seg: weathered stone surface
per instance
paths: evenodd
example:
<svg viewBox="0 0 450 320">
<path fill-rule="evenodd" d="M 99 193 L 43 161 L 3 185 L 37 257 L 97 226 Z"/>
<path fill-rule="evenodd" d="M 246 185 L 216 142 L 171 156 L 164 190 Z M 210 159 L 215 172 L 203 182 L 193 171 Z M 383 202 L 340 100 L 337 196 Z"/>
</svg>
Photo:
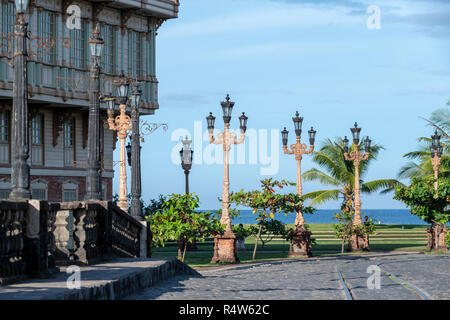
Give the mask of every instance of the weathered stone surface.
<svg viewBox="0 0 450 320">
<path fill-rule="evenodd" d="M 163 283 L 128 297 L 125 299 L 160 299 L 195 300 L 199 299 L 212 300 L 217 299 L 234 300 L 249 299 L 253 300 L 270 299 L 276 300 L 283 299 L 291 300 L 330 299 L 334 300 L 347 299 L 344 290 L 344 286 L 339 277 L 338 266 L 342 265 L 343 274 L 355 299 L 388 299 L 397 300 L 420 299 L 424 298 L 381 272 L 381 282 L 380 289 L 370 289 L 367 285 L 367 280 L 372 274 L 367 272 L 367 267 L 371 265 L 378 265 L 401 280 L 415 286 L 432 299 L 450 299 L 450 257 L 420 254 L 396 254 L 369 254 L 358 256 L 347 256 L 306 259 L 295 259 L 276 262 L 257 263 L 250 265 L 242 265 L 230 266 L 201 271 L 201 276 L 194 277 L 180 276 L 175 277 Z"/>
<path fill-rule="evenodd" d="M 225 233 L 225 234 L 214 237 L 214 255 L 210 263 L 235 263 L 240 261 L 237 256 L 236 235 L 232 233 Z"/>
<path fill-rule="evenodd" d="M 68 289 L 66 283 L 67 280 L 70 275 L 65 273 L 67 268 L 61 268 L 62 272 L 50 279 L 36 280 L 0 287 L 0 300 L 46 300 L 50 299 L 62 300 L 119 299 L 135 293 L 139 290 L 149 287 L 176 275 L 183 274 L 197 274 L 194 270 L 190 268 L 176 259 L 120 259 L 112 262 L 91 266 L 81 267 L 81 285 L 80 289 Z"/>
</svg>

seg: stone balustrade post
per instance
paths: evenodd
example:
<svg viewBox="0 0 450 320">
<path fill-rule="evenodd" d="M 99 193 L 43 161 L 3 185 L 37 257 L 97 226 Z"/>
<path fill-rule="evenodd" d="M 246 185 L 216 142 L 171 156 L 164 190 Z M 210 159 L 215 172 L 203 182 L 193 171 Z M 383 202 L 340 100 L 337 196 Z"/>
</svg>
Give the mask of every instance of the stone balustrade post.
<svg viewBox="0 0 450 320">
<path fill-rule="evenodd" d="M 41 256 L 41 250 L 40 235 L 41 227 L 40 223 L 41 221 L 40 212 L 41 214 L 40 201 L 38 200 L 28 200 L 28 208 L 25 212 L 25 228 L 24 245 L 25 267 L 25 273 L 31 277 L 38 277 L 47 270 L 43 270 L 43 268 L 47 263 L 41 260 L 46 258 Z"/>
<path fill-rule="evenodd" d="M 140 250 L 139 257 L 142 258 L 147 258 L 147 257 L 148 247 L 147 249 L 148 243 L 147 239 L 148 233 L 148 227 L 147 229 L 148 222 L 146 221 L 140 221 L 137 219 L 142 225 L 142 228 L 140 232 Z"/>
<path fill-rule="evenodd" d="M 56 263 L 62 265 L 67 263 L 70 259 L 70 253 L 68 248 L 68 244 L 70 237 L 70 233 L 68 227 L 68 222 L 67 220 L 70 214 L 70 210 L 59 210 L 56 212 L 55 223 L 55 228 L 53 234 L 54 234 L 56 250 L 55 251 L 55 255 Z"/>
<path fill-rule="evenodd" d="M 74 217 L 75 221 L 74 226 L 74 260 L 83 264 L 91 264 L 97 262 L 99 259 L 99 249 L 98 244 L 99 240 L 98 233 L 99 226 L 97 218 L 99 209 L 95 204 L 83 202 L 85 208 L 74 210 Z"/>
</svg>

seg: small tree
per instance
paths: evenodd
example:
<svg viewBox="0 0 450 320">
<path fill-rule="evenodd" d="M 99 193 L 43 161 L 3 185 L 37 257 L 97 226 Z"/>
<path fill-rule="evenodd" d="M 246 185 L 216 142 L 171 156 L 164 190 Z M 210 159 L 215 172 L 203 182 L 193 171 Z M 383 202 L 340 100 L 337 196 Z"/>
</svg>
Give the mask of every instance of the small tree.
<svg viewBox="0 0 450 320">
<path fill-rule="evenodd" d="M 274 219 L 267 220 L 262 220 L 258 227 L 252 226 L 250 228 L 250 234 L 252 235 L 259 236 L 258 240 L 261 241 L 262 248 L 264 248 L 264 245 L 272 240 L 277 237 L 281 237 L 286 238 L 287 236 L 287 232 L 285 224 L 278 220 Z M 259 230 L 262 224 L 261 231 Z"/>
<path fill-rule="evenodd" d="M 332 225 L 335 231 L 335 237 L 342 239 L 341 248 L 341 253 L 344 253 L 345 241 L 350 241 L 355 234 L 357 233 L 366 237 L 375 232 L 375 226 L 373 222 L 373 218 L 369 218 L 365 215 L 365 221 L 363 225 L 359 226 L 353 225 L 353 213 L 350 208 L 351 203 L 349 203 L 349 206 L 342 206 L 342 209 L 340 213 L 334 213 L 334 218 L 339 222 Z"/>
<path fill-rule="evenodd" d="M 160 194 L 158 198 L 156 199 L 151 199 L 149 203 L 150 204 L 143 204 L 143 210 L 144 216 L 149 216 L 161 211 L 163 208 L 163 206 L 167 199 L 167 196 Z"/>
<path fill-rule="evenodd" d="M 285 180 L 277 181 L 270 178 L 268 179 L 261 180 L 261 186 L 262 190 L 257 190 L 246 192 L 243 190 L 231 193 L 230 200 L 237 205 L 242 205 L 253 209 L 253 214 L 256 214 L 256 219 L 258 227 L 256 233 L 255 244 L 252 257 L 253 261 L 255 259 L 257 247 L 266 221 L 274 218 L 274 213 L 285 211 L 285 214 L 295 211 L 312 212 L 312 208 L 304 208 L 302 205 L 303 202 L 299 196 L 295 194 L 291 194 L 283 195 L 277 194 L 275 188 L 283 189 L 283 187 L 296 185 L 293 183 Z M 297 210 L 291 210 L 294 206 Z"/>
<path fill-rule="evenodd" d="M 353 233 L 353 220 L 351 211 L 345 210 L 343 210 L 339 213 L 334 213 L 334 218 L 339 222 L 333 224 L 333 227 L 335 231 L 335 235 L 336 237 L 341 239 L 342 240 L 341 245 L 341 253 L 345 253 L 344 252 L 345 241 L 350 241 L 352 237 Z"/>
<path fill-rule="evenodd" d="M 184 243 L 183 254 L 180 247 L 178 249 L 178 257 L 183 263 L 185 256 L 188 242 L 192 242 L 196 240 L 202 242 L 209 236 L 217 233 L 222 232 L 223 228 L 216 216 L 210 212 L 196 211 L 199 206 L 199 199 L 197 195 L 193 194 L 172 194 L 163 202 L 161 210 L 155 211 L 152 215 L 147 216 L 153 236 L 152 240 L 152 244 L 156 246 L 164 246 L 166 241 L 173 240 Z"/>
<path fill-rule="evenodd" d="M 428 245 L 428 249 L 445 249 L 445 237 L 446 229 L 445 224 L 450 220 L 450 214 L 448 210 L 448 206 L 450 202 L 450 179 L 440 179 L 438 185 L 438 189 L 434 190 L 434 178 L 425 178 L 413 178 L 410 186 L 406 187 L 398 187 L 395 194 L 394 199 L 404 202 L 410 209 L 411 213 L 426 222 L 432 224 L 429 230 Z"/>
</svg>

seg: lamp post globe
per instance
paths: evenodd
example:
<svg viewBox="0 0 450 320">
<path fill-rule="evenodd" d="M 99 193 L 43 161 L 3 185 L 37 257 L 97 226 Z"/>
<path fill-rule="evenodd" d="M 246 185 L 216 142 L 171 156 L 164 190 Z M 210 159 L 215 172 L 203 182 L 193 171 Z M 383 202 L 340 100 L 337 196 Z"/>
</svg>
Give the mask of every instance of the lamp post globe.
<svg viewBox="0 0 450 320">
<path fill-rule="evenodd" d="M 130 96 L 131 102 L 131 106 L 137 108 L 135 107 L 139 107 L 141 99 L 142 94 L 142 90 L 139 87 L 138 83 L 136 82 L 134 82 L 132 86 L 131 94 Z"/>
<path fill-rule="evenodd" d="M 289 132 L 286 128 L 285 126 L 284 128 L 281 132 L 282 136 L 282 142 L 283 146 L 287 146 L 288 140 L 288 136 Z"/>
<path fill-rule="evenodd" d="M 366 153 L 370 153 L 371 143 L 371 141 L 368 136 L 367 136 L 365 140 L 364 141 L 365 151 Z"/>
<path fill-rule="evenodd" d="M 356 146 L 357 145 L 359 144 L 361 128 L 359 128 L 357 122 L 355 122 L 354 126 L 355 127 L 350 129 L 352 133 L 353 137 L 353 142 Z"/>
<path fill-rule="evenodd" d="M 297 137 L 300 137 L 302 132 L 302 127 L 303 117 L 300 117 L 298 111 L 296 111 L 295 117 L 292 118 L 294 124 L 295 132 Z"/>
<path fill-rule="evenodd" d="M 184 140 L 182 140 L 183 147 L 180 151 L 181 163 L 182 169 L 184 170 L 185 176 L 185 193 L 189 195 L 189 175 L 192 165 L 193 150 L 191 150 L 191 146 L 192 140 L 190 140 L 187 135 Z"/>
<path fill-rule="evenodd" d="M 349 141 L 346 135 L 343 140 L 344 149 L 344 153 L 348 153 L 349 151 Z"/>
<path fill-rule="evenodd" d="M 25 13 L 28 7 L 29 0 L 16 0 L 14 1 L 15 3 L 16 11 L 18 14 L 21 13 Z"/>
<path fill-rule="evenodd" d="M 308 132 L 309 136 L 309 139 L 310 145 L 314 146 L 315 140 L 315 136 L 317 131 L 314 130 L 312 126 L 311 128 Z"/>
<path fill-rule="evenodd" d="M 122 105 L 126 105 L 128 99 L 129 91 L 129 82 L 126 76 L 125 75 L 123 69 L 120 74 L 118 79 L 114 82 L 114 84 L 117 88 L 117 98 L 120 104 Z"/>
<path fill-rule="evenodd" d="M 223 100 L 221 103 L 223 114 L 223 119 L 225 124 L 229 124 L 231 117 L 232 112 L 235 102 L 230 101 L 230 97 L 228 93 L 224 102 Z"/>
<path fill-rule="evenodd" d="M 98 25 L 97 25 L 93 32 L 93 33 L 88 41 L 92 57 L 96 58 L 96 63 L 101 57 L 104 45 L 104 41 L 103 40 L 100 36 L 100 32 L 98 30 Z"/>
<path fill-rule="evenodd" d="M 209 134 L 212 135 L 214 130 L 215 120 L 216 119 L 212 114 L 212 112 L 210 112 L 209 116 L 206 117 L 207 122 L 207 126 Z"/>
</svg>

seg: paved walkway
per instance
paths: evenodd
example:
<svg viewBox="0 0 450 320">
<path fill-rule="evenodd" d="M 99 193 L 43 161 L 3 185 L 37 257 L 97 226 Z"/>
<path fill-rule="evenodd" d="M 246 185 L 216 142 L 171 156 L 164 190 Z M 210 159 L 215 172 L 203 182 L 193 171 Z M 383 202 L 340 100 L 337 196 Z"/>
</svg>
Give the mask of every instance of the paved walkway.
<svg viewBox="0 0 450 320">
<path fill-rule="evenodd" d="M 48 279 L 28 279 L 19 283 L 4 286 L 0 286 L 0 300 L 45 300 L 49 299 L 53 300 L 66 299 L 86 300 L 101 299 L 115 299 L 122 298 L 141 289 L 149 287 L 157 283 L 168 279 L 178 274 L 183 274 L 196 273 L 194 271 L 176 259 L 136 259 L 127 258 L 114 260 L 105 263 L 89 266 L 80 267 L 79 280 L 79 288 L 73 288 L 73 273 L 66 273 L 66 268 L 61 268 L 61 272 Z M 68 279 L 70 285 L 72 289 L 68 287 Z"/>
<path fill-rule="evenodd" d="M 178 276 L 158 285 L 127 297 L 134 300 L 165 299 L 194 300 L 199 299 L 223 299 L 227 300 L 248 299 L 389 299 L 399 300 L 420 299 L 450 299 L 450 255 L 400 254 L 351 256 L 318 258 L 262 263 L 229 267 L 201 271 L 199 276 Z M 367 273 L 367 268 L 371 265 L 380 267 L 380 289 L 369 289 L 367 283 L 371 273 Z M 375 286 L 376 282 L 368 281 Z"/>
</svg>

